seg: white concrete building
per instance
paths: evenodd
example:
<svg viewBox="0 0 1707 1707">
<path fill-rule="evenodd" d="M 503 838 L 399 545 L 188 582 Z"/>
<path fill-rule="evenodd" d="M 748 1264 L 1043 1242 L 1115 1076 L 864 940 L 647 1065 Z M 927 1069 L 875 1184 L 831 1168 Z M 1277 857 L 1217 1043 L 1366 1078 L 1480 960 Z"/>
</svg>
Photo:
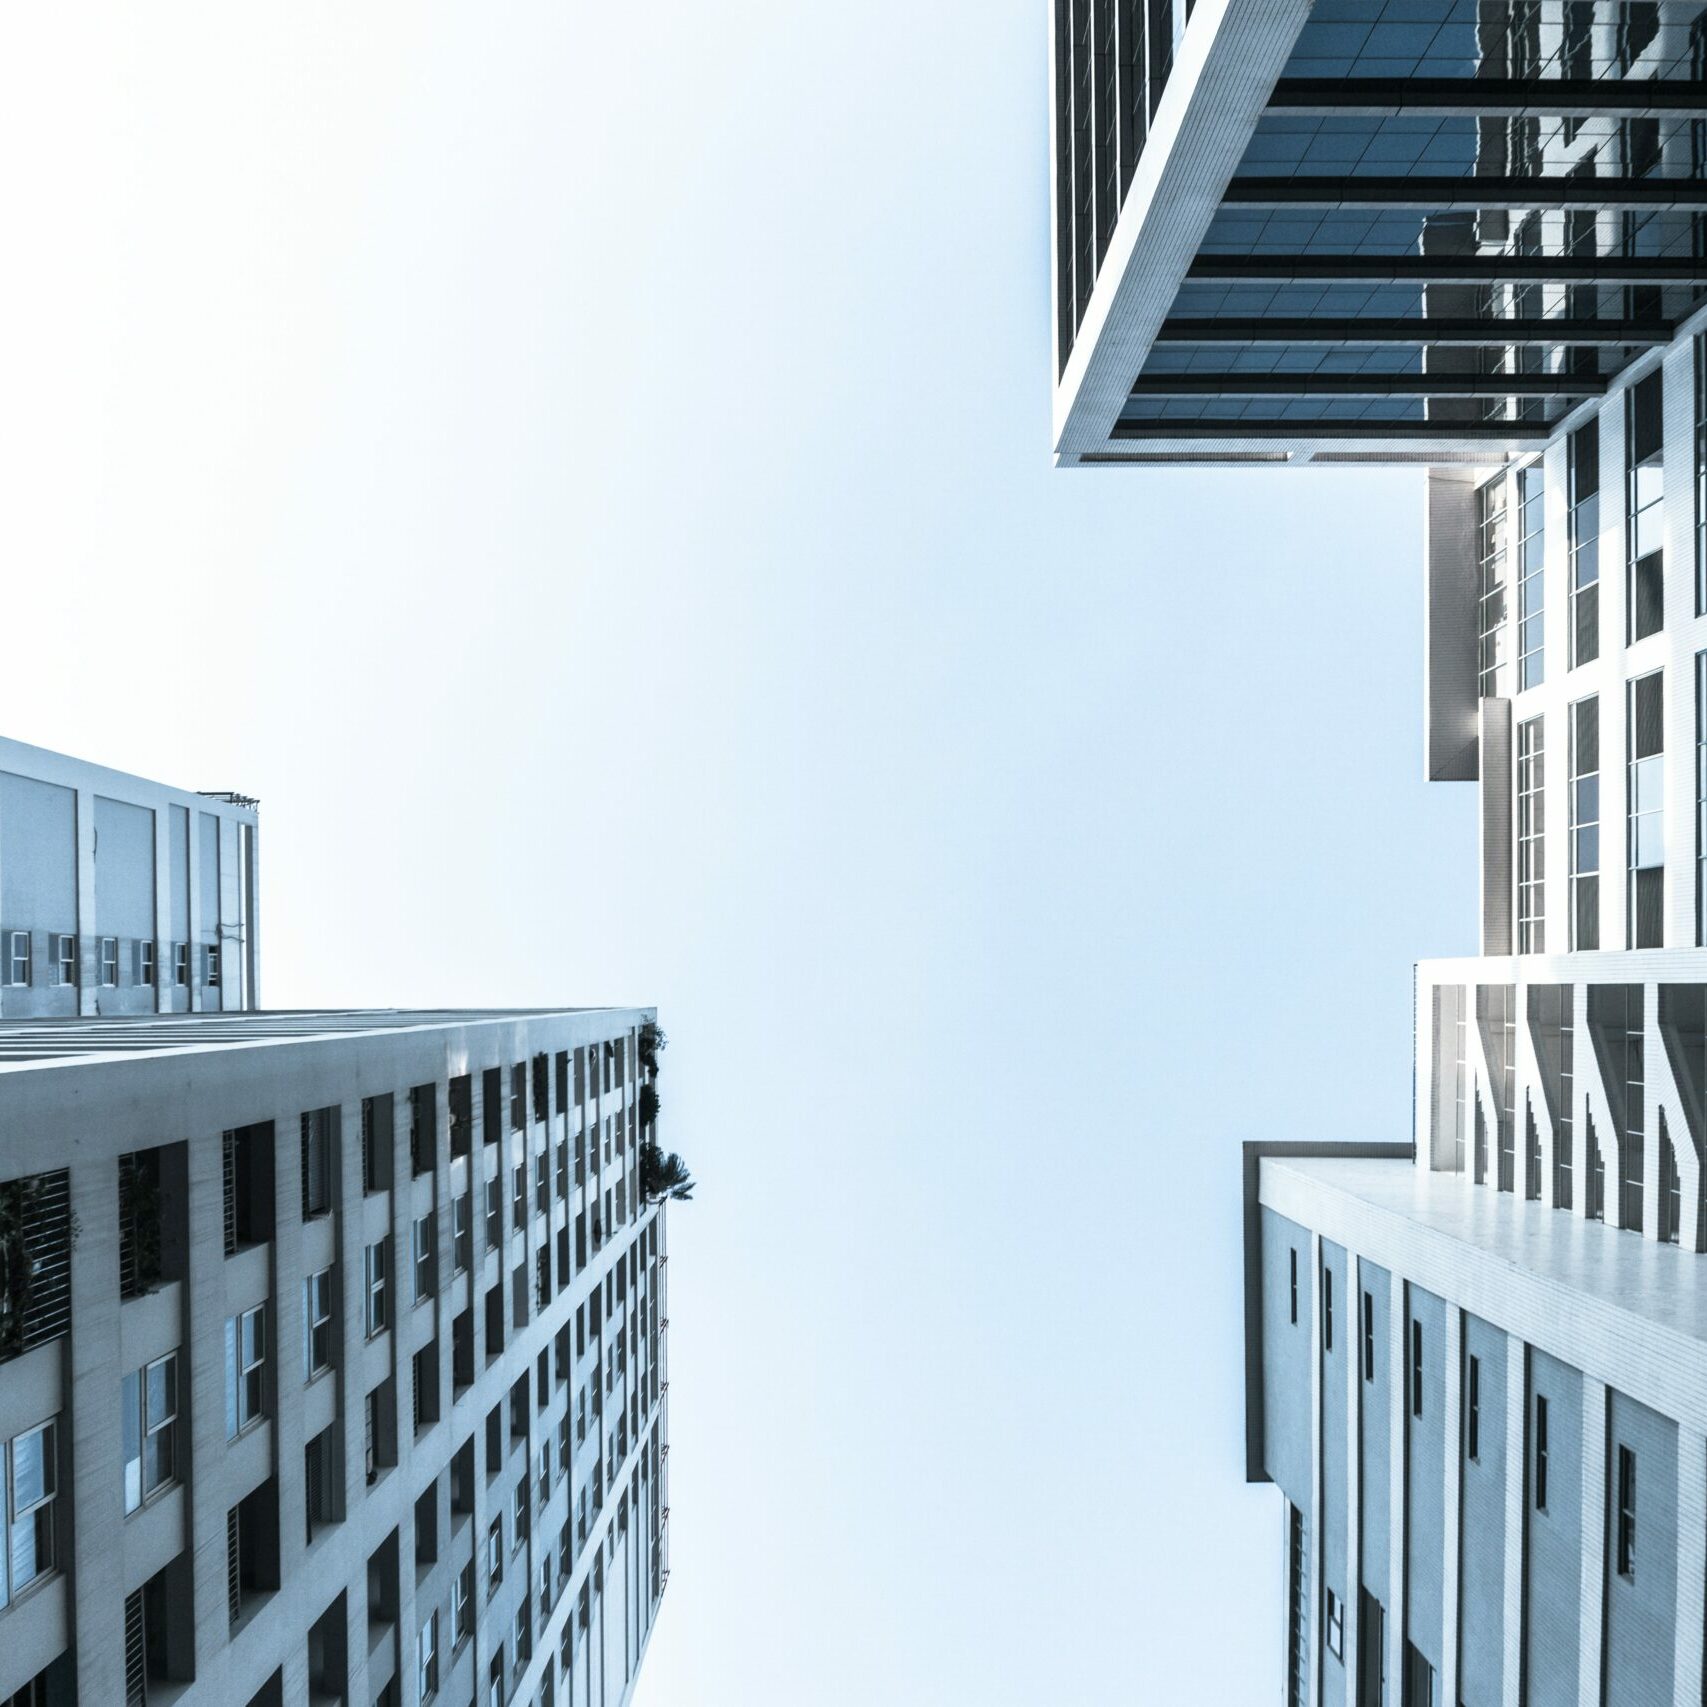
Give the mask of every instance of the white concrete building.
<svg viewBox="0 0 1707 1707">
<path fill-rule="evenodd" d="M 18 931 L 76 937 L 75 988 L 25 977 L 6 987 L 0 1050 L 0 1701 L 14 1707 L 454 1703 L 616 1707 L 629 1700 L 669 1569 L 664 1207 L 642 1190 L 640 1148 L 656 1112 L 657 1027 L 651 1009 L 484 1012 L 258 1012 L 253 801 L 213 804 L 5 743 L 0 778 L 0 894 Z M 101 975 L 104 935 L 231 946 L 213 982 L 172 985 Z M 74 872 L 76 911 L 45 911 L 58 883 Z M 109 837 L 111 803 L 153 819 Z M 116 846 L 146 865 L 149 882 L 127 886 Z M 174 817 L 205 818 L 179 861 Z M 243 960 L 243 1012 L 231 986 L 232 959 Z M 179 877 L 187 875 L 188 914 L 173 913 Z M 11 1018 L 14 990 L 38 1017 Z"/>
<path fill-rule="evenodd" d="M 1288 1641 L 1276 1668 L 1285 1701 L 1315 1707 L 1701 1707 L 1707 1634 L 1707 302 L 1707 20 L 1700 0 L 1196 0 L 1055 0 L 1056 460 L 1061 463 L 1426 463 L 1426 774 L 1479 789 L 1480 954 L 1416 966 L 1415 1130 L 1403 1144 L 1248 1147 L 1245 1166 L 1248 1474 L 1282 1489 Z"/>
</svg>

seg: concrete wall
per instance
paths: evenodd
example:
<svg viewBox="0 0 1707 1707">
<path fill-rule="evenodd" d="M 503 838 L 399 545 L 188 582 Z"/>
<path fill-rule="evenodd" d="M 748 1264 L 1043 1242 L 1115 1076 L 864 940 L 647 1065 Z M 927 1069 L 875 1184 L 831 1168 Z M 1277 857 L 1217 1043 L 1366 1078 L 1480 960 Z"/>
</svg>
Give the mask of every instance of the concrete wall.
<svg viewBox="0 0 1707 1707">
<path fill-rule="evenodd" d="M 1342 1247 L 1322 1242 L 1321 1251 L 1323 1321 L 1330 1297 L 1332 1304 L 1331 1345 L 1324 1326 L 1320 1359 L 1321 1424 L 1320 1431 L 1321 1489 L 1320 1545 L 1318 1551 L 1321 1587 L 1331 1589 L 1344 1608 L 1347 1626 L 1355 1618 L 1356 1606 L 1347 1559 L 1349 1508 L 1348 1465 L 1348 1360 L 1356 1357 L 1357 1315 L 1353 1292 L 1349 1285 L 1347 1255 Z M 1344 1662 L 1326 1651 L 1324 1642 L 1321 1699 L 1324 1707 L 1338 1707 L 1350 1699 Z"/>
<path fill-rule="evenodd" d="M 1446 1416 L 1446 1309 L 1442 1299 L 1409 1285 L 1406 1300 L 1406 1576 L 1406 1625 L 1410 1641 L 1440 1673 L 1444 1668 L 1443 1572 L 1446 1549 L 1444 1494 L 1448 1420 Z M 1421 1324 L 1423 1351 L 1420 1417 L 1415 1412 L 1410 1340 L 1416 1324 Z"/>
<path fill-rule="evenodd" d="M 1530 1353 L 1530 1380 L 1528 1449 L 1530 1458 L 1525 1501 L 1525 1540 L 1528 1571 L 1524 1655 L 1529 1707 L 1578 1707 L 1578 1660 L 1583 1498 L 1582 1423 L 1583 1384 L 1580 1372 L 1538 1350 Z M 1548 1483 L 1546 1508 L 1537 1507 L 1535 1484 L 1535 1406 L 1544 1397 L 1548 1406 Z"/>
<path fill-rule="evenodd" d="M 1311 1235 L 1305 1229 L 1265 1211 L 1262 1220 L 1263 1306 L 1263 1356 L 1265 1472 L 1305 1512 L 1313 1511 L 1314 1471 L 1312 1461 L 1312 1318 L 1314 1290 Z M 1291 1318 L 1291 1277 L 1293 1261 L 1297 1264 L 1297 1321 Z"/>
<path fill-rule="evenodd" d="M 1618 1392 L 1608 1394 L 1606 1509 L 1605 1699 L 1610 1703 L 1670 1703 L 1673 1698 L 1674 1635 L 1677 1609 L 1677 1424 Z M 1637 1468 L 1637 1522 L 1634 1573 L 1625 1577 L 1615 1568 L 1619 1447 L 1634 1451 Z"/>
<path fill-rule="evenodd" d="M 1467 1704 L 1500 1701 L 1504 1640 L 1503 1617 L 1505 1556 L 1506 1430 L 1505 1408 L 1507 1343 L 1503 1333 L 1472 1316 L 1464 1321 L 1461 1426 L 1459 1431 L 1461 1560 L 1459 1586 L 1460 1698 Z M 1477 1362 L 1479 1404 L 1478 1453 L 1470 1457 L 1470 1359 Z"/>
<path fill-rule="evenodd" d="M 1394 1604 L 1390 1581 L 1391 1513 L 1390 1441 L 1392 1422 L 1390 1276 L 1385 1269 L 1365 1259 L 1357 1263 L 1360 1283 L 1359 1313 L 1364 1309 L 1361 1293 L 1368 1293 L 1374 1345 L 1373 1367 L 1361 1388 L 1360 1466 L 1361 1562 L 1362 1585 L 1388 1611 Z"/>
</svg>

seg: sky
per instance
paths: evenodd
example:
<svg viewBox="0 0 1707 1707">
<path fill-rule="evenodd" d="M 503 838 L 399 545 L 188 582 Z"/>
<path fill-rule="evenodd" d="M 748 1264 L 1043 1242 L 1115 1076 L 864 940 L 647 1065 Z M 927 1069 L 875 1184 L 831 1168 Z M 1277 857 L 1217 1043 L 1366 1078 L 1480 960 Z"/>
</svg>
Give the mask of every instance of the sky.
<svg viewBox="0 0 1707 1707">
<path fill-rule="evenodd" d="M 701 1182 L 670 1218 L 671 1573 L 636 1707 L 1011 1707 L 1266 1700 L 1282 1669 L 1280 1496 L 1243 1483 L 1239 1149 L 1244 1138 L 1405 1139 L 1410 1131 L 1411 961 L 1474 950 L 1472 793 L 1421 781 L 1421 478 L 1411 471 L 1053 471 L 1049 458 L 1046 10 L 1040 0 L 582 7 L 490 0 L 480 5 L 16 7 L 0 53 L 0 625 L 0 730 L 174 783 L 261 797 L 262 995 L 271 1006 L 655 1003 L 667 1032 L 660 1131 Z"/>
</svg>

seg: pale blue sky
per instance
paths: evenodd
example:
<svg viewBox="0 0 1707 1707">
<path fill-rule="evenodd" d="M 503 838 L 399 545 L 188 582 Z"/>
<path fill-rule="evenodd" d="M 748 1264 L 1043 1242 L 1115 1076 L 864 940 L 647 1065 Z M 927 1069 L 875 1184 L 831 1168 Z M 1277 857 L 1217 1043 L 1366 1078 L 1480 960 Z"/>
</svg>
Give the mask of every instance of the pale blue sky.
<svg viewBox="0 0 1707 1707">
<path fill-rule="evenodd" d="M 0 281 L 0 535 L 8 565 L 5 733 L 146 773 L 262 796 L 266 998 L 275 1004 L 656 1001 L 666 1028 L 665 1129 L 703 1184 L 672 1224 L 673 1565 L 639 1707 L 1232 1702 L 1267 1698 L 1281 1667 L 1278 1496 L 1242 1485 L 1238 1140 L 1247 1137 L 1403 1138 L 1410 1126 L 1410 960 L 1473 949 L 1473 827 L 1468 792 L 1420 783 L 1420 488 L 1415 474 L 1054 473 L 1049 467 L 1044 4 L 644 6 L 38 8 L 11 21 L 0 67 L 0 189 L 11 258 Z"/>
</svg>

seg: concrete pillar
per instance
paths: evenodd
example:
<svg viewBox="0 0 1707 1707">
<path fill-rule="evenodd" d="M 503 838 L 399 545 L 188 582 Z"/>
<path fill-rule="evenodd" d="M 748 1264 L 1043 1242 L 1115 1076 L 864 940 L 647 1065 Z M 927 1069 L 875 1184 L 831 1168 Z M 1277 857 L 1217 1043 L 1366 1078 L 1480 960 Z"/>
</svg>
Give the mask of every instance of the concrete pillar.
<svg viewBox="0 0 1707 1707">
<path fill-rule="evenodd" d="M 1601 1680 L 1604 1621 L 1606 1492 L 1608 1425 L 1608 1397 L 1605 1383 L 1583 1376 L 1582 1458 L 1581 1559 L 1579 1640 L 1579 1707 L 1601 1707 Z"/>
</svg>

